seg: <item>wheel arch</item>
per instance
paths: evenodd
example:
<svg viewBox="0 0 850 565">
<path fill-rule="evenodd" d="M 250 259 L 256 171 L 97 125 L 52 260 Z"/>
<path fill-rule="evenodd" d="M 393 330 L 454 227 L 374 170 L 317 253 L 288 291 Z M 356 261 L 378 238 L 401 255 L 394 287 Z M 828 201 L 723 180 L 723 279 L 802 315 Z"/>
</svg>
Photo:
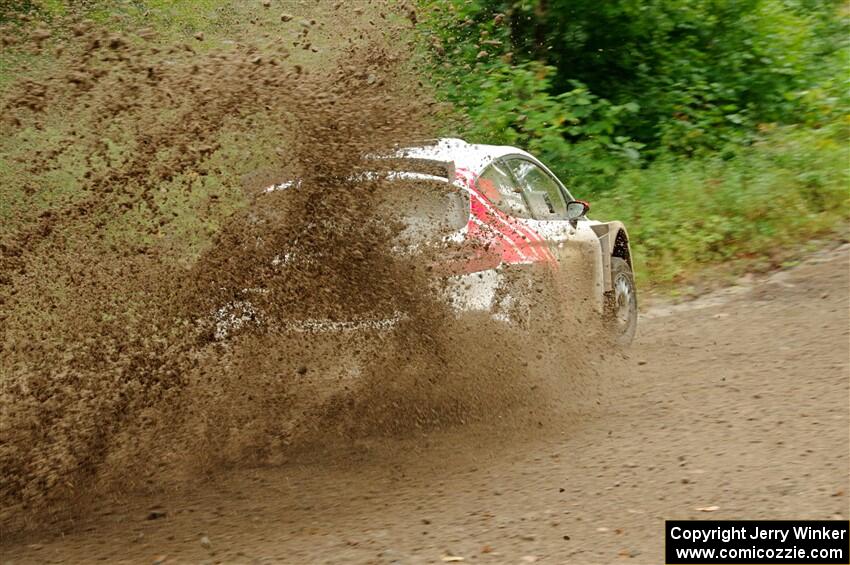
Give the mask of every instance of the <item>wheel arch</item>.
<svg viewBox="0 0 850 565">
<path fill-rule="evenodd" d="M 603 267 L 603 285 L 606 292 L 612 290 L 611 269 L 611 257 L 618 257 L 624 259 L 628 264 L 631 269 L 633 269 L 632 257 L 628 233 L 624 225 L 618 221 L 614 221 L 597 224 L 591 227 L 598 238 L 601 250 Z"/>
<path fill-rule="evenodd" d="M 630 246 L 628 234 L 624 226 L 620 225 L 616 232 L 616 234 L 610 256 L 622 258 L 628 263 L 629 267 L 633 270 L 632 256 Z"/>
</svg>

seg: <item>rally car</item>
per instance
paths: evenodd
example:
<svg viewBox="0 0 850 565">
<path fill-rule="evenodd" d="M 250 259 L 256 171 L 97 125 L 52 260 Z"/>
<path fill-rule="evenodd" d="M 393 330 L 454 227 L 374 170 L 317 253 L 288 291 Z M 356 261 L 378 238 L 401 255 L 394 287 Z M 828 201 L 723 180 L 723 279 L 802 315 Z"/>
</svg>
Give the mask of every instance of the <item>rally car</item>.
<svg viewBox="0 0 850 565">
<path fill-rule="evenodd" d="M 614 342 L 627 346 L 635 336 L 638 312 L 630 246 L 626 227 L 618 221 L 602 222 L 588 218 L 589 203 L 575 199 L 561 181 L 534 156 L 516 147 L 473 144 L 455 138 L 445 138 L 370 157 L 385 179 L 400 184 L 390 211 L 408 230 L 408 245 L 399 246 L 399 253 L 409 252 L 428 239 L 447 243 L 444 261 L 438 259 L 434 275 L 442 278 L 445 298 L 456 313 L 484 312 L 501 321 L 523 327 L 533 326 L 539 317 L 550 321 L 591 311 Z M 365 328 L 389 331 L 406 314 L 402 312 L 374 317 L 358 315 L 345 320 L 317 319 L 288 320 L 287 329 L 294 331 L 354 331 Z M 215 314 L 215 338 L 222 339 L 244 325 L 266 322 L 247 294 L 264 289 L 246 289 L 246 298 L 223 305 Z M 426 184 L 444 185 L 439 222 L 431 209 L 424 213 L 417 202 L 416 186 Z M 300 180 L 270 186 L 265 193 L 298 189 Z M 540 293 L 529 287 L 543 280 L 552 292 Z M 282 265 L 294 259 L 297 249 L 276 259 Z M 363 179 L 370 178 L 371 173 L 360 174 Z"/>
</svg>

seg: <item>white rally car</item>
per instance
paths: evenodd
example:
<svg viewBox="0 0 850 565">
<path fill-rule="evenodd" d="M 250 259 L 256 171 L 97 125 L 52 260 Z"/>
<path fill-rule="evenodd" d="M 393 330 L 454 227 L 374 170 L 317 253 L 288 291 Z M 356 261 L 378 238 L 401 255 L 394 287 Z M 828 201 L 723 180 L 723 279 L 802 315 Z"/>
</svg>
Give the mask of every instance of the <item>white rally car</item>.
<svg viewBox="0 0 850 565">
<path fill-rule="evenodd" d="M 537 317 L 575 316 L 579 312 L 593 312 L 611 338 L 620 345 L 628 345 L 635 335 L 637 322 L 637 299 L 628 234 L 621 221 L 601 222 L 587 217 L 588 203 L 574 199 L 562 182 L 541 162 L 528 153 L 515 147 L 471 144 L 459 139 L 446 138 L 369 159 L 392 161 L 391 170 L 382 172 L 383 178 L 408 186 L 398 189 L 391 209 L 395 219 L 409 227 L 408 234 L 452 243 L 441 273 L 447 298 L 455 312 L 489 312 L 494 318 L 522 325 L 533 325 Z M 346 320 L 306 319 L 285 322 L 286 329 L 294 331 L 348 331 L 362 328 L 389 329 L 405 314 L 397 311 L 393 317 L 359 317 Z M 215 315 L 215 338 L 222 339 L 243 325 L 268 322 L 247 296 L 220 308 Z M 441 183 L 448 188 L 440 221 L 434 220 L 433 209 L 421 213 L 415 191 L 417 183 Z M 298 189 L 301 181 L 291 181 L 266 188 L 266 192 Z M 544 296 L 528 289 L 542 280 L 552 292 Z M 289 253 L 277 260 L 284 269 L 294 253 Z"/>
</svg>

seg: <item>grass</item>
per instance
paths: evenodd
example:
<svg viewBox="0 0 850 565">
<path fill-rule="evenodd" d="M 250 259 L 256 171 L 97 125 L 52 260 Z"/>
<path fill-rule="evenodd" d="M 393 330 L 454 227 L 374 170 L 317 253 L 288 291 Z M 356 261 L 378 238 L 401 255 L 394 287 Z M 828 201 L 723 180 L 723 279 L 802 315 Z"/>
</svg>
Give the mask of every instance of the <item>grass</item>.
<svg viewBox="0 0 850 565">
<path fill-rule="evenodd" d="M 144 28 L 154 30 L 163 49 L 186 42 L 196 51 L 241 49 L 242 40 L 251 48 L 270 40 L 290 47 L 306 20 L 318 20 L 309 33 L 318 54 L 292 46 L 288 62 L 314 71 L 331 64 L 347 37 L 340 32 L 371 16 L 345 11 L 337 14 L 328 6 L 315 7 L 296 0 L 276 0 L 269 9 L 258 0 L 148 0 L 134 1 L 94 0 L 84 16 L 114 31 Z M 144 209 L 132 210 L 118 218 L 106 218 L 104 232 L 119 247 L 135 240 L 138 245 L 164 245 L 174 250 L 176 260 L 190 262 L 211 240 L 223 221 L 233 212 L 246 204 L 244 189 L 255 189 L 261 181 L 267 184 L 281 179 L 263 176 L 280 169 L 278 152 L 289 142 L 273 135 L 281 128 L 270 127 L 271 121 L 280 117 L 256 116 L 249 136 L 237 126 L 221 128 L 220 149 L 210 155 L 203 175 L 190 171 L 162 184 L 156 201 L 164 213 L 175 219 L 153 236 Z M 16 232 L 43 211 L 61 208 L 88 197 L 84 175 L 88 173 L 106 173 L 111 163 L 99 161 L 89 162 L 86 145 L 63 145 L 62 140 L 98 136 L 109 146 L 109 155 L 118 165 L 134 151 L 138 140 L 132 126 L 116 122 L 102 128 L 87 115 L 81 120 L 70 120 L 60 106 L 50 106 L 40 127 L 19 129 L 0 137 L 0 237 Z M 66 62 L 53 57 L 50 49 L 40 54 L 5 47 L 0 53 L 0 93 L 26 80 L 56 80 Z M 60 22 L 67 13 L 67 3 L 50 0 L 41 3 L 41 15 L 54 29 L 48 46 L 59 46 L 71 32 Z M 33 156 L 62 148 L 47 170 L 32 168 Z M 168 123 L 169 109 L 158 110 L 161 123 Z M 282 13 L 295 17 L 284 23 Z M 164 146 L 161 151 L 164 155 L 173 149 Z M 194 38 L 200 31 L 203 41 Z"/>
<path fill-rule="evenodd" d="M 728 153 L 689 159 L 667 157 L 645 168 L 624 173 L 613 188 L 593 202 L 596 217 L 621 219 L 628 227 L 636 261 L 636 276 L 645 285 L 668 288 L 718 273 L 741 270 L 760 266 L 779 267 L 810 240 L 819 237 L 846 237 L 850 206 L 850 147 L 847 134 L 847 123 L 837 123 L 825 128 L 785 127 L 768 132 L 755 145 Z"/>
</svg>

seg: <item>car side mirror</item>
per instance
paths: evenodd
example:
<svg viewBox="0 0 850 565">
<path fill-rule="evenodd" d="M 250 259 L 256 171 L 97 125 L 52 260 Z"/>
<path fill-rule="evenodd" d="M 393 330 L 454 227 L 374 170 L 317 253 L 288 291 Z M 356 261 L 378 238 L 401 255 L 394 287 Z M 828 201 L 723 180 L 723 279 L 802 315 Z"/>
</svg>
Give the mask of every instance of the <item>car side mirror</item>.
<svg viewBox="0 0 850 565">
<path fill-rule="evenodd" d="M 590 205 L 586 201 L 578 200 L 571 201 L 567 204 L 566 215 L 568 220 L 577 220 L 583 218 L 590 209 Z"/>
</svg>

